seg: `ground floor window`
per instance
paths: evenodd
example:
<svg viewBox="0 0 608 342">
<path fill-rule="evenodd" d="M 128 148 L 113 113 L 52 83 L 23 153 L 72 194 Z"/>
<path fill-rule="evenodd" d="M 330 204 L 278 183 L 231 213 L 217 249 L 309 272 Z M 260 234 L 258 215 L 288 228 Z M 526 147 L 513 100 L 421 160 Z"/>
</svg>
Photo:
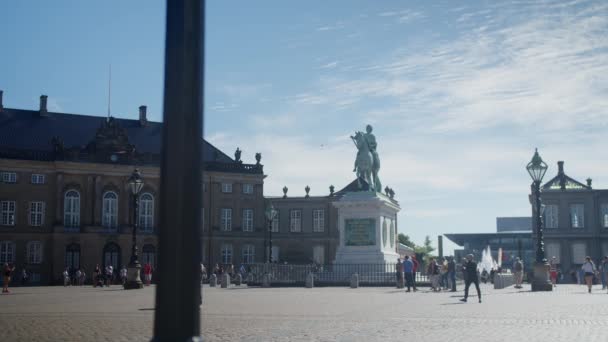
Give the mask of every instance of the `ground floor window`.
<svg viewBox="0 0 608 342">
<path fill-rule="evenodd" d="M 230 244 L 223 244 L 221 248 L 221 253 L 222 263 L 224 264 L 228 264 L 232 263 L 232 256 L 233 252 L 232 245 Z"/>
<path fill-rule="evenodd" d="M 155 257 L 156 251 L 155 253 L 155 248 L 153 245 L 147 244 L 142 247 L 142 264 L 144 265 L 148 263 L 153 267 L 151 268 L 156 268 L 155 261 Z"/>
<path fill-rule="evenodd" d="M 114 270 L 118 270 L 118 268 L 123 265 L 119 265 L 121 260 L 120 257 L 120 247 L 115 243 L 109 243 L 105 245 L 103 252 L 104 254 L 104 268 L 110 265 L 112 266 Z"/>
<path fill-rule="evenodd" d="M 71 244 L 66 247 L 65 258 L 65 267 L 72 269 L 76 269 L 80 268 L 80 245 L 78 244 Z"/>
</svg>

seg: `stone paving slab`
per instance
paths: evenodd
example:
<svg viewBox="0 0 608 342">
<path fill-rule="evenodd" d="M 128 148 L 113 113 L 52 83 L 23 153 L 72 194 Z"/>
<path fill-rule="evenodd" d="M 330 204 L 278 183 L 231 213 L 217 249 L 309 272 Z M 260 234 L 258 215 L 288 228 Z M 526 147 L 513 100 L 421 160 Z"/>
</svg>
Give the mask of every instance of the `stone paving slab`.
<svg viewBox="0 0 608 342">
<path fill-rule="evenodd" d="M 573 285 L 558 286 L 554 292 L 542 293 L 530 293 L 529 288 L 494 290 L 488 285 L 482 287 L 483 303 L 478 304 L 476 296 L 469 299 L 469 303 L 461 303 L 462 291 L 433 293 L 426 290 L 410 293 L 391 288 L 268 288 L 232 287 L 228 289 L 203 287 L 202 333 L 206 341 L 439 341 L 551 341 L 608 341 L 608 294 L 597 286 L 591 296 L 583 286 Z M 115 285 L 109 288 L 75 287 L 35 287 L 13 288 L 11 294 L 0 296 L 0 328 L 2 341 L 148 341 L 152 335 L 155 287 L 126 291 Z"/>
</svg>

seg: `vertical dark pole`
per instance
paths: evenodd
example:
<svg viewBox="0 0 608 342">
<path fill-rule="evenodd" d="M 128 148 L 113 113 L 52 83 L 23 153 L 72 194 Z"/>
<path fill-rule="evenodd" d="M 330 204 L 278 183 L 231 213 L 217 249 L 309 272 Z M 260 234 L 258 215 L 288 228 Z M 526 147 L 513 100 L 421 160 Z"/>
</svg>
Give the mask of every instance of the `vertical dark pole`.
<svg viewBox="0 0 608 342">
<path fill-rule="evenodd" d="M 138 263 L 138 259 L 137 236 L 137 230 L 138 224 L 137 220 L 138 202 L 137 196 L 132 194 L 133 198 L 133 219 L 132 242 L 132 253 L 130 263 L 134 264 Z"/>
<path fill-rule="evenodd" d="M 544 246 L 542 224 L 541 209 L 540 186 L 540 182 L 536 180 L 533 184 L 535 198 L 534 198 L 536 206 L 535 216 L 536 224 L 537 241 L 536 260 L 539 263 L 545 263 L 546 261 L 544 250 Z"/>
<path fill-rule="evenodd" d="M 200 268 L 201 254 L 200 231 L 202 200 L 202 158 L 204 35 L 204 0 L 167 0 L 163 134 L 160 199 L 159 266 L 163 276 L 156 289 L 156 304 L 154 328 L 154 341 L 200 341 Z"/>
<path fill-rule="evenodd" d="M 268 255 L 269 253 L 268 259 L 269 263 L 272 263 L 272 225 L 272 221 L 270 222 L 269 237 L 269 242 Z"/>
<path fill-rule="evenodd" d="M 522 255 L 522 242 L 521 238 L 518 238 L 518 257 L 522 260 L 523 260 Z"/>
</svg>

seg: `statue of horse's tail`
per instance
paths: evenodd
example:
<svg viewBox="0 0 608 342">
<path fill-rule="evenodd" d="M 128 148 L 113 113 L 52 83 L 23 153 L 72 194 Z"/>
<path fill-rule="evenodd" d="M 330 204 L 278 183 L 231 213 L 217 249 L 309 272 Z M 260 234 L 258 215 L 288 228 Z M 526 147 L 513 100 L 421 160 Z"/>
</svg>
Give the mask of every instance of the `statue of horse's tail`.
<svg viewBox="0 0 608 342">
<path fill-rule="evenodd" d="M 378 174 L 374 174 L 374 185 L 376 192 L 382 192 L 382 185 L 378 176 L 376 175 Z"/>
</svg>

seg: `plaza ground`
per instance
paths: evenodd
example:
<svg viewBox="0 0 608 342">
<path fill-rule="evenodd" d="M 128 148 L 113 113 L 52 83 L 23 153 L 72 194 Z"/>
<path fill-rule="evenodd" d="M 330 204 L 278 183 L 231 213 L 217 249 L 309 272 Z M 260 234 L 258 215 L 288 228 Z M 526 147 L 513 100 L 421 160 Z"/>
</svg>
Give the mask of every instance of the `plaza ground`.
<svg viewBox="0 0 608 342">
<path fill-rule="evenodd" d="M 484 341 L 577 341 L 608 341 L 608 294 L 596 285 L 591 295 L 580 285 L 559 285 L 554 292 L 540 293 L 529 293 L 529 286 L 520 291 L 512 288 L 494 291 L 489 285 L 482 285 L 483 303 L 479 304 L 475 295 L 465 304 L 460 302 L 463 292 L 432 293 L 425 289 L 415 293 L 384 287 L 350 289 L 339 287 L 306 289 L 302 288 L 257 288 L 235 287 L 227 289 L 204 287 L 201 319 L 205 341 Z M 155 287 L 126 291 L 117 286 L 102 288 L 84 287 L 33 287 L 13 288 L 11 294 L 0 296 L 0 341 L 148 341 L 152 335 Z"/>
</svg>

